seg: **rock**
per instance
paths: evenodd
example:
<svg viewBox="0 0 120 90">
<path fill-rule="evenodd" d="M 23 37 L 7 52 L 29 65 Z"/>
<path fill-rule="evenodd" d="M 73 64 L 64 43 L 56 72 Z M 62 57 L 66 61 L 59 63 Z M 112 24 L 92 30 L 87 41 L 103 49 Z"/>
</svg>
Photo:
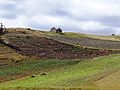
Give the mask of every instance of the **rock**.
<svg viewBox="0 0 120 90">
<path fill-rule="evenodd" d="M 32 76 L 32 78 L 36 76 L 32 75 L 31 78 Z"/>
<path fill-rule="evenodd" d="M 41 76 L 48 75 L 45 73 L 41 73 Z"/>
</svg>

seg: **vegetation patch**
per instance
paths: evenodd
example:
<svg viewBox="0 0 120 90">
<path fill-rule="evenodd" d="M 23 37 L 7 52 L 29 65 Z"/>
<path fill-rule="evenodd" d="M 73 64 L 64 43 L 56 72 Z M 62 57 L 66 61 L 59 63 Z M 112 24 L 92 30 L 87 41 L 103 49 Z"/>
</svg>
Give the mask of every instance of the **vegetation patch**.
<svg viewBox="0 0 120 90">
<path fill-rule="evenodd" d="M 54 72 L 51 72 L 44 76 L 38 75 L 37 75 L 33 78 L 29 77 L 19 80 L 9 81 L 11 82 L 1 83 L 0 86 L 1 88 L 8 87 L 79 87 L 83 85 L 87 85 L 86 84 L 88 81 L 90 84 L 90 80 L 92 83 L 94 78 L 97 74 L 99 74 L 98 79 L 101 78 L 102 75 L 105 75 L 102 73 L 107 73 L 108 71 L 112 71 L 111 72 L 115 70 L 120 68 L 120 56 L 119 54 L 117 55 L 113 55 L 102 57 L 95 58 L 91 60 L 83 61 L 79 62 L 79 63 L 72 66 L 65 67 L 59 70 L 59 69 Z M 47 62 L 46 60 L 45 64 Z M 52 66 L 51 64 L 50 66 Z"/>
<path fill-rule="evenodd" d="M 45 75 L 46 73 L 44 72 L 48 72 L 54 70 L 54 69 L 63 67 L 69 65 L 77 64 L 79 61 L 75 60 L 63 60 L 65 61 L 57 60 L 28 60 L 30 61 L 26 61 L 20 62 L 16 64 L 8 66 L 5 67 L 0 69 L 0 81 L 2 82 L 8 80 L 10 80 L 14 78 L 14 79 L 30 75 L 35 74 L 41 73 L 41 75 Z"/>
</svg>

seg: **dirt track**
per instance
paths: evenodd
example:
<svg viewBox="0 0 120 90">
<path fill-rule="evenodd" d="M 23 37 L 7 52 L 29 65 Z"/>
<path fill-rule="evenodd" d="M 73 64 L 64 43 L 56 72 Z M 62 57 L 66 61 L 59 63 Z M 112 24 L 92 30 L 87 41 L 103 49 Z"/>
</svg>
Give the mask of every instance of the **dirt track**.
<svg viewBox="0 0 120 90">
<path fill-rule="evenodd" d="M 107 76 L 105 76 L 105 77 L 100 79 L 100 80 L 93 82 L 95 86 L 102 87 L 110 87 L 108 88 L 112 87 L 110 88 L 116 87 L 120 87 L 120 71 L 116 71 L 118 72 L 114 72 Z"/>
</svg>

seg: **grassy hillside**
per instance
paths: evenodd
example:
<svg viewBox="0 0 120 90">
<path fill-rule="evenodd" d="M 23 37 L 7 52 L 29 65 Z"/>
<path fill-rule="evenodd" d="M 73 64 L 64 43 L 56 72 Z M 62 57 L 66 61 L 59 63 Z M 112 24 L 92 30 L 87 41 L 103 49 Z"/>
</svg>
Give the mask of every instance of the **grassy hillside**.
<svg viewBox="0 0 120 90">
<path fill-rule="evenodd" d="M 0 36 L 0 90 L 4 88 L 8 89 L 10 87 L 17 89 L 28 88 L 42 88 L 47 87 L 60 88 L 71 87 L 88 88 L 92 88 L 91 90 L 94 88 L 98 89 L 99 88 L 102 90 L 101 86 L 102 87 L 108 88 L 109 85 L 112 84 L 111 88 L 119 88 L 120 61 L 120 54 L 113 54 L 116 53 L 120 53 L 120 45 L 119 36 L 108 36 L 90 35 L 78 33 L 72 33 L 66 32 L 62 34 L 60 34 L 49 32 L 42 31 L 32 30 L 29 28 L 8 28 L 6 34 Z"/>
<path fill-rule="evenodd" d="M 116 41 L 120 41 L 120 36 L 118 35 L 113 36 L 111 35 L 106 36 L 108 35 L 101 35 L 87 34 L 80 33 L 68 32 L 64 32 L 62 35 L 62 36 L 76 38 L 85 38 L 86 37 L 95 39 L 106 40 Z M 41 32 L 45 35 L 52 36 L 60 36 L 60 35 L 52 32 L 43 31 Z"/>
<path fill-rule="evenodd" d="M 58 68 L 65 67 L 65 66 L 77 64 L 79 61 L 75 60 L 63 60 L 65 61 L 59 60 L 53 60 L 55 59 L 51 60 L 42 60 L 32 59 L 28 59 L 30 60 L 22 61 L 13 65 L 10 65 L 0 69 L 0 82 L 2 82 L 10 80 L 16 79 L 27 76 L 34 74 L 33 75 L 41 73 L 46 73 L 47 71 L 47 73 Z"/>
<path fill-rule="evenodd" d="M 80 33 L 68 32 L 64 32 L 62 35 L 63 36 L 75 38 L 81 38 L 86 37 L 95 39 L 106 40 L 116 41 L 120 41 L 120 35 L 114 35 L 116 36 L 108 35 L 109 36 L 105 35 L 101 35 L 87 34 Z M 61 35 L 53 32 L 45 31 L 37 30 L 33 30 L 29 28 L 9 28 L 6 30 L 10 33 L 14 33 L 15 35 L 15 33 L 20 34 L 30 34 L 36 36 L 61 36 Z"/>
<path fill-rule="evenodd" d="M 79 63 L 72 66 L 65 67 L 61 69 L 59 69 L 53 72 L 51 72 L 44 76 L 38 75 L 37 74 L 34 78 L 30 77 L 22 78 L 24 79 L 15 80 L 8 82 L 2 83 L 0 84 L 0 88 L 2 88 L 7 87 L 5 88 L 12 87 L 59 87 L 57 86 L 64 87 L 80 87 L 84 85 L 84 86 L 88 84 L 91 85 L 90 83 L 93 83 L 95 81 L 100 79 L 100 78 L 105 76 L 114 72 L 120 68 L 120 54 L 116 55 L 113 55 L 102 57 L 95 58 L 91 60 L 83 61 L 79 62 Z M 96 86 L 98 84 L 94 83 L 93 86 L 95 85 Z M 117 82 L 118 84 L 118 80 L 113 83 Z M 100 85 L 99 85 L 96 87 L 100 87 Z M 114 83 L 114 87 L 116 86 Z M 103 82 L 104 84 L 104 81 Z"/>
</svg>

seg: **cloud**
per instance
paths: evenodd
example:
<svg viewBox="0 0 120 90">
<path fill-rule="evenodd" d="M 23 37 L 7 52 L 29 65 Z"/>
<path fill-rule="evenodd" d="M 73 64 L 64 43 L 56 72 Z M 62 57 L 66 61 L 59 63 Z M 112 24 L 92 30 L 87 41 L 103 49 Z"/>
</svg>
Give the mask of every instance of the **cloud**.
<svg viewBox="0 0 120 90">
<path fill-rule="evenodd" d="M 22 0 L 21 3 L 19 0 L 17 1 L 11 0 L 7 1 L 9 0 L 3 0 L 3 2 L 0 2 L 0 14 L 1 18 L 8 19 L 12 19 L 17 18 L 17 16 L 22 14 L 23 12 L 23 11 L 20 4 L 22 4 Z"/>
<path fill-rule="evenodd" d="M 17 26 L 30 27 L 39 29 L 43 29 L 48 30 L 52 27 L 54 26 L 63 28 L 65 32 L 66 31 L 81 32 L 87 33 L 100 34 L 109 34 L 113 33 L 120 34 L 120 10 L 120 0 L 0 0 L 0 17 L 1 17 L 0 21 L 4 23 L 9 27 Z"/>
</svg>

